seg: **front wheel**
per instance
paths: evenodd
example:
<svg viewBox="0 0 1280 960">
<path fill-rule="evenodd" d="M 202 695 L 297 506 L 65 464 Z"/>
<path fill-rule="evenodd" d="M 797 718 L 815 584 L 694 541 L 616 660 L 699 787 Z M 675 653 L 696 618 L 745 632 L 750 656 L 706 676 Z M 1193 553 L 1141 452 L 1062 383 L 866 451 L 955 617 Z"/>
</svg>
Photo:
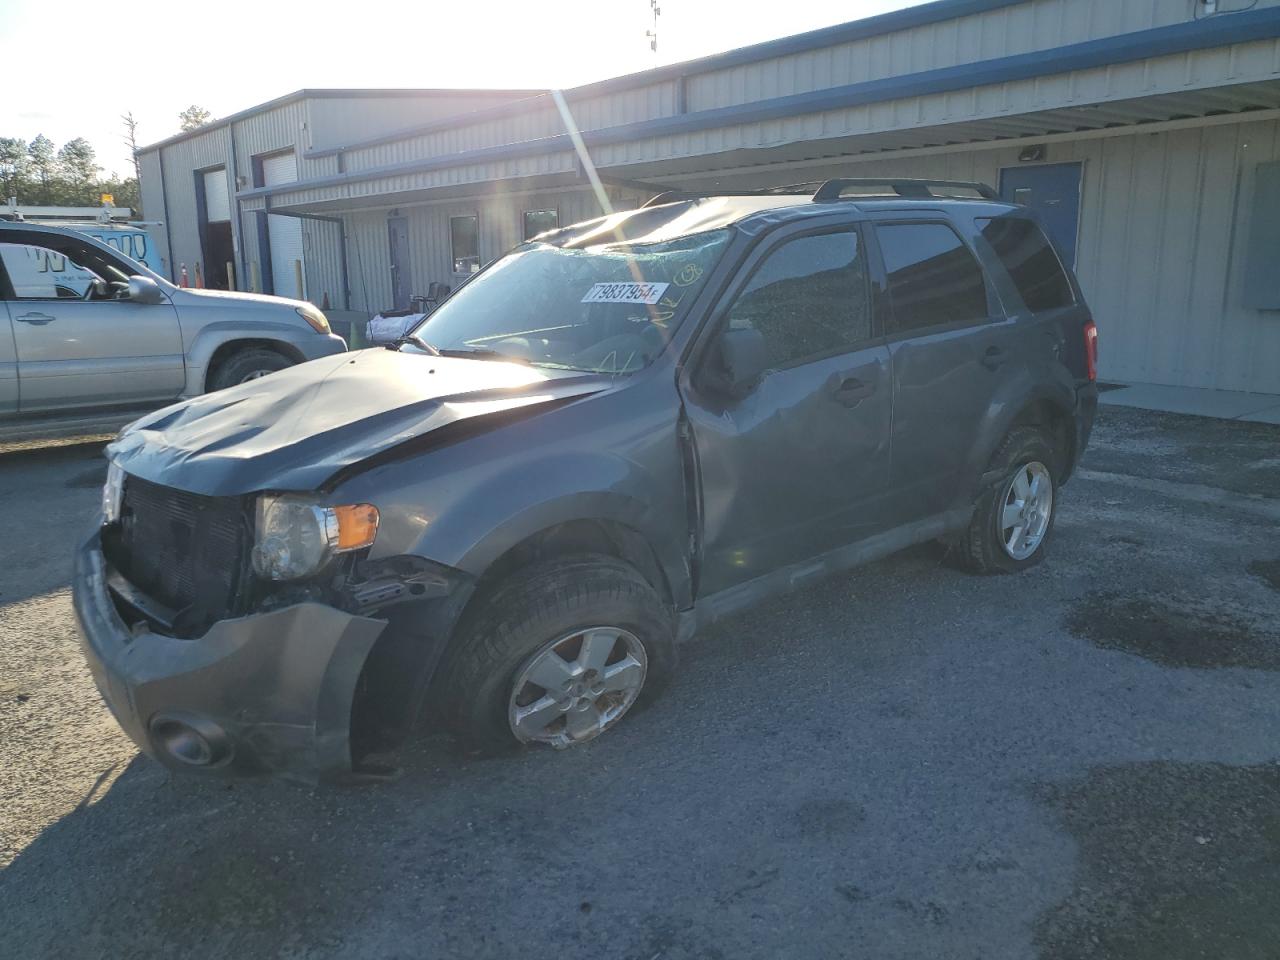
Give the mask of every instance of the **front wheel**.
<svg viewBox="0 0 1280 960">
<path fill-rule="evenodd" d="M 445 719 L 467 746 L 491 750 L 522 743 L 543 743 L 562 750 L 591 741 L 615 725 L 671 672 L 675 660 L 672 615 L 655 590 L 633 567 L 607 556 L 590 556 L 523 571 L 474 600 L 436 680 L 437 697 Z"/>
<path fill-rule="evenodd" d="M 1035 427 L 1017 427 L 1010 432 L 992 457 L 991 470 L 1000 472 L 1001 480 L 983 493 L 976 505 L 970 525 L 958 544 L 957 554 L 962 566 L 974 572 L 985 573 L 1017 572 L 1042 561 L 1053 527 L 1056 511 L 1058 458 L 1051 440 L 1045 432 Z"/>
<path fill-rule="evenodd" d="M 211 390 L 219 390 L 257 379 L 293 365 L 289 359 L 273 350 L 262 348 L 247 348 L 233 354 L 218 366 L 212 377 L 209 385 Z"/>
</svg>

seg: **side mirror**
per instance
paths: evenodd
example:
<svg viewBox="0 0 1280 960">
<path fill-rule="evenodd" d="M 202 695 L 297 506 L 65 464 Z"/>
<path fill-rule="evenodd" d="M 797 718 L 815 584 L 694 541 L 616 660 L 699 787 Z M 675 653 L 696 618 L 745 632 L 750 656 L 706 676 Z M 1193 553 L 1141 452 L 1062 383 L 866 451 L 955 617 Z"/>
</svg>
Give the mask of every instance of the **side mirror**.
<svg viewBox="0 0 1280 960">
<path fill-rule="evenodd" d="M 160 286 L 151 279 L 140 275 L 133 275 L 128 278 L 127 285 L 127 299 L 133 302 L 143 304 L 159 304 L 165 302 L 165 296 Z"/>
<path fill-rule="evenodd" d="M 769 353 L 763 336 L 758 330 L 748 328 L 744 329 L 725 329 L 717 340 L 718 384 L 725 393 L 735 399 L 742 399 L 756 386 L 770 365 Z"/>
</svg>

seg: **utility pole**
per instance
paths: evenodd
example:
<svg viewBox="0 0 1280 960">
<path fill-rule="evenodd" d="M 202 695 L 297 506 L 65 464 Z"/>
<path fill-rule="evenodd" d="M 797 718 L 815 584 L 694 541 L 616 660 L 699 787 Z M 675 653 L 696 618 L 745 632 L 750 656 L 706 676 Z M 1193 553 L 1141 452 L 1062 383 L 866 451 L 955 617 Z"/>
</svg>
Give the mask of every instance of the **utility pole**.
<svg viewBox="0 0 1280 960">
<path fill-rule="evenodd" d="M 661 13 L 659 4 L 659 0 L 650 0 L 652 25 L 650 29 L 645 32 L 649 40 L 649 45 L 657 60 L 658 40 L 658 19 Z"/>
</svg>

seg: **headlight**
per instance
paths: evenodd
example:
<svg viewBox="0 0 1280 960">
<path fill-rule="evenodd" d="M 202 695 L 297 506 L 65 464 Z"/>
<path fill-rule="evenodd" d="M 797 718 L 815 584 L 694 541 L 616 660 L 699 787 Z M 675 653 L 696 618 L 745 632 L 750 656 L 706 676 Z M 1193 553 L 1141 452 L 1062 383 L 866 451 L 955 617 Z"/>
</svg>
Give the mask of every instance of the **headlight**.
<svg viewBox="0 0 1280 960">
<path fill-rule="evenodd" d="M 369 504 L 330 507 L 320 506 L 303 497 L 262 495 L 258 500 L 253 557 L 254 570 L 261 576 L 274 580 L 294 580 L 313 574 L 322 568 L 335 554 L 360 549 L 373 544 L 380 518 L 377 509 Z"/>
<path fill-rule="evenodd" d="M 308 303 L 302 306 L 295 307 L 295 311 L 312 327 L 319 333 L 328 335 L 331 331 L 329 323 L 323 312 Z"/>
<path fill-rule="evenodd" d="M 112 523 L 119 519 L 123 493 L 124 471 L 116 462 L 109 461 L 106 480 L 102 492 L 102 521 L 104 525 Z"/>
</svg>

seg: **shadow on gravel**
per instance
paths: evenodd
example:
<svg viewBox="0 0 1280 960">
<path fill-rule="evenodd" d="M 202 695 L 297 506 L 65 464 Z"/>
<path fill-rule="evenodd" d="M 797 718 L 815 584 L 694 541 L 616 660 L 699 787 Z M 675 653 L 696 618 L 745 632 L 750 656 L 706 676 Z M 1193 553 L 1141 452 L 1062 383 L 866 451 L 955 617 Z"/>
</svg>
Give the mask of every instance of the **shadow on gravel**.
<svg viewBox="0 0 1280 960">
<path fill-rule="evenodd" d="M 1239 667 L 1263 670 L 1280 670 L 1280 636 L 1262 631 L 1255 625 L 1225 612 L 1193 607 L 1179 600 L 1091 593 L 1074 604 L 1067 614 L 1067 627 L 1072 633 L 1100 647 L 1134 654 L 1166 666 L 1197 668 Z"/>
<path fill-rule="evenodd" d="M 1276 960 L 1280 939 L 1280 765 L 1237 768 L 1214 764 L 1141 763 L 1095 769 L 1080 782 L 1038 787 L 1036 797 L 1057 811 L 1080 847 L 1081 869 L 1071 896 L 1041 916 L 1035 927 L 1040 960 Z"/>
</svg>

